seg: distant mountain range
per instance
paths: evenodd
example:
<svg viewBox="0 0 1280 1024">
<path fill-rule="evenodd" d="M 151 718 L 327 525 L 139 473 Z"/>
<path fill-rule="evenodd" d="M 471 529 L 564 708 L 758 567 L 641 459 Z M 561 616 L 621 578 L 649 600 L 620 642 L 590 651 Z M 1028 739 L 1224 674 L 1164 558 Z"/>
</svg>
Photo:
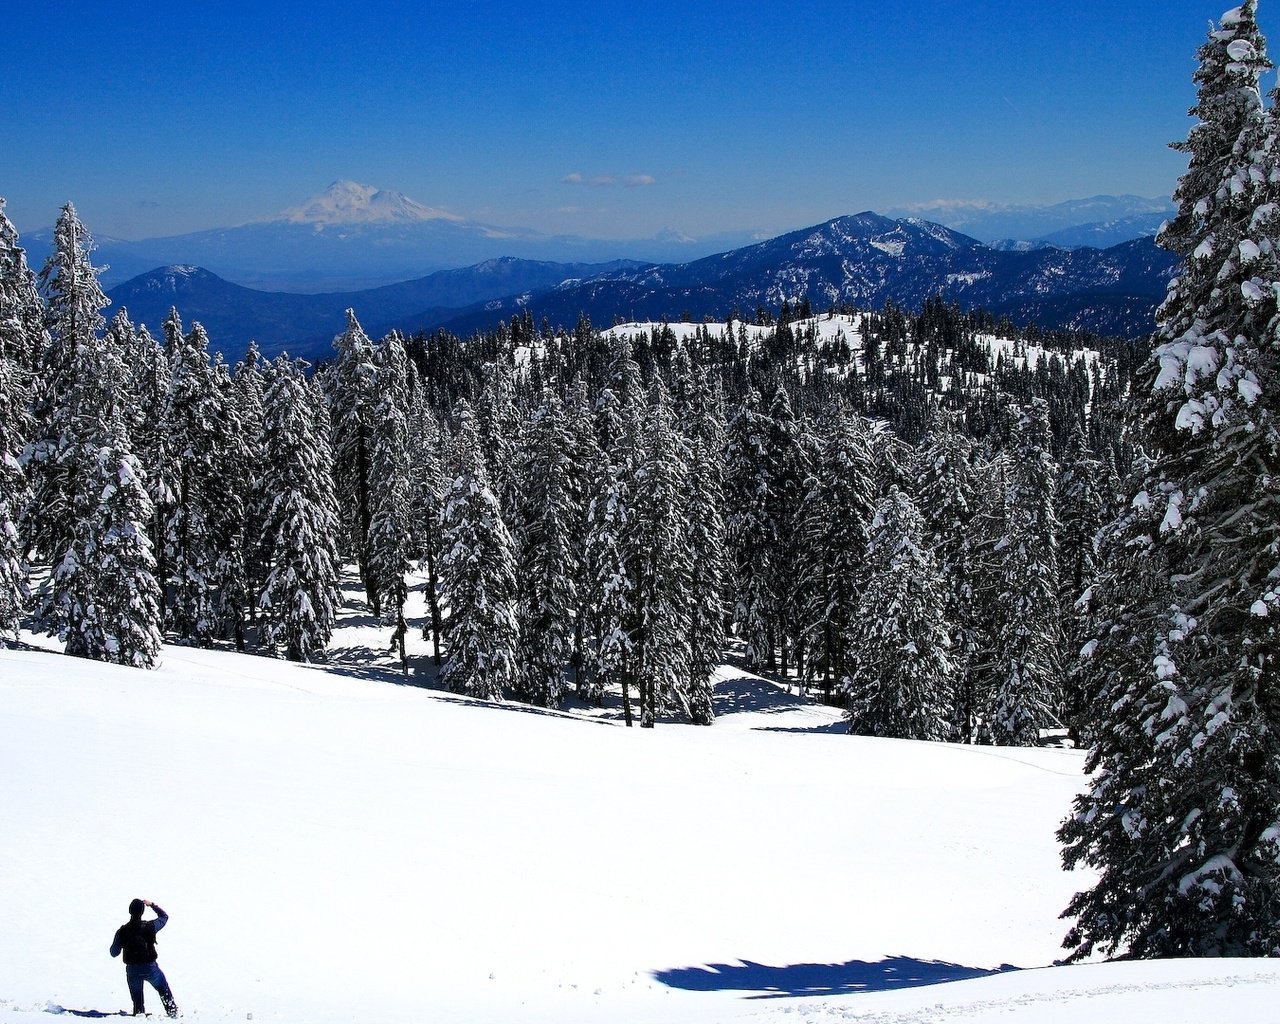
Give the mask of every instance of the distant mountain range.
<svg viewBox="0 0 1280 1024">
<path fill-rule="evenodd" d="M 266 220 L 231 227 L 136 241 L 97 236 L 94 261 L 109 266 L 101 280 L 110 287 L 159 266 L 198 266 L 242 285 L 266 290 L 308 293 L 352 291 L 420 278 L 436 271 L 463 267 L 503 257 L 558 263 L 602 263 L 624 258 L 645 262 L 682 261 L 748 243 L 752 236 L 745 231 L 694 239 L 670 230 L 648 240 L 601 240 L 568 235 L 548 235 L 524 228 L 501 227 L 466 219 L 421 204 L 401 194 L 349 181 L 337 181 L 322 194 Z M 52 229 L 23 234 L 31 265 L 39 268 L 52 248 Z"/>
<path fill-rule="evenodd" d="M 1141 237 L 1153 237 L 1162 223 L 1177 211 L 1169 198 L 1099 195 L 1048 205 L 1012 205 L 981 202 L 931 203 L 889 212 L 894 217 L 924 217 L 985 242 L 1007 249 L 1055 246 L 1070 248 L 1085 246 L 1104 248 Z"/>
<path fill-rule="evenodd" d="M 424 277 L 439 270 L 466 267 L 505 256 L 540 262 L 588 264 L 624 259 L 648 263 L 684 263 L 747 246 L 761 237 L 746 230 L 695 239 L 669 228 L 650 239 L 604 240 L 567 235 L 546 235 L 526 228 L 497 226 L 463 218 L 415 201 L 400 193 L 350 181 L 337 181 L 322 193 L 267 219 L 242 225 L 137 241 L 98 236 L 95 262 L 109 266 L 101 280 L 109 288 L 162 265 L 199 266 L 227 280 L 259 290 L 310 293 L 350 292 Z M 930 204 L 915 211 L 890 212 L 896 218 L 922 217 L 1004 250 L 1089 246 L 1103 248 L 1153 234 L 1173 208 L 1167 200 L 1125 196 L 1097 196 L 1048 206 L 1003 206 L 987 203 Z M 51 247 L 51 229 L 23 234 L 31 265 L 41 266 Z"/>
<path fill-rule="evenodd" d="M 894 219 L 863 212 L 721 254 L 679 264 L 643 264 L 626 261 L 597 264 L 539 262 L 506 258 L 373 290 L 308 295 L 264 292 L 233 284 L 204 269 L 187 265 L 154 270 L 109 291 L 111 299 L 156 333 L 170 306 L 176 306 L 187 323 L 198 320 L 229 359 L 237 358 L 252 337 L 268 355 L 283 350 L 312 359 L 328 356 L 332 337 L 343 328 L 343 310 L 352 306 L 372 335 L 396 327 L 409 332 L 445 328 L 462 335 L 489 328 L 526 310 L 557 325 L 571 326 L 582 313 L 603 327 L 614 321 L 722 317 L 735 308 L 750 316 L 759 305 L 775 311 L 784 300 L 809 299 L 818 310 L 840 302 L 875 309 L 890 300 L 913 309 L 934 295 L 1045 327 L 1083 329 L 1129 337 L 1147 333 L 1177 261 L 1146 237 L 1107 248 L 1001 250 L 938 224 L 918 219 Z"/>
</svg>

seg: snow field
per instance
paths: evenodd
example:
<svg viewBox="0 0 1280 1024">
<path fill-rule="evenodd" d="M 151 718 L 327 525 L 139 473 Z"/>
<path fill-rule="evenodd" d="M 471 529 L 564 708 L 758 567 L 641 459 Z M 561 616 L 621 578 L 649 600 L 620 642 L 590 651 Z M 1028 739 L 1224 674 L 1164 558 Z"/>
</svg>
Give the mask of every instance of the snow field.
<svg viewBox="0 0 1280 1024">
<path fill-rule="evenodd" d="M 1075 1020 L 1086 1011 L 1101 1021 L 1209 1019 L 1176 1015 L 1187 1007 L 1237 1005 L 1245 1018 L 1280 992 L 1271 964 L 1119 965 L 1018 972 L 940 986 L 896 988 L 902 972 L 934 959 L 971 969 L 1044 966 L 1059 956 L 1060 910 L 1085 878 L 1062 874 L 1053 833 L 1083 781 L 1077 751 L 970 748 L 851 737 L 834 732 L 840 715 L 726 666 L 717 685 L 720 719 L 709 729 L 662 724 L 653 731 L 621 728 L 614 712 L 542 712 L 513 704 L 490 705 L 395 682 L 385 631 L 348 609 L 328 670 L 221 651 L 166 647 L 161 669 L 147 672 L 89 663 L 34 648 L 0 652 L 0 766 L 0 884 L 7 925 L 0 940 L 0 1022 L 43 1022 L 51 1009 L 114 1011 L 127 1005 L 122 968 L 105 951 L 133 896 L 156 900 L 173 916 L 158 945 L 185 1018 L 200 1021 L 334 1022 L 843 1021 Z M 813 973 L 801 965 L 819 965 L 823 997 L 790 995 Z M 415 665 L 425 665 L 426 646 L 414 636 Z"/>
</svg>

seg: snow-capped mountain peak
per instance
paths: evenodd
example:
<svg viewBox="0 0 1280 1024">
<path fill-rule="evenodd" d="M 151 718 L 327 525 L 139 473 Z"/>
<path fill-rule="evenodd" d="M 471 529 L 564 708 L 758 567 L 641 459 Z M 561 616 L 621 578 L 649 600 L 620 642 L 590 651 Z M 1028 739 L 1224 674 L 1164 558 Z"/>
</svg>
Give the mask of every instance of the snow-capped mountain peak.
<svg viewBox="0 0 1280 1024">
<path fill-rule="evenodd" d="M 379 224 L 409 223 L 435 220 L 462 221 L 461 217 L 421 204 L 401 193 L 344 179 L 334 182 L 322 193 L 297 206 L 287 209 L 270 220 L 276 222 L 327 225 Z"/>
</svg>

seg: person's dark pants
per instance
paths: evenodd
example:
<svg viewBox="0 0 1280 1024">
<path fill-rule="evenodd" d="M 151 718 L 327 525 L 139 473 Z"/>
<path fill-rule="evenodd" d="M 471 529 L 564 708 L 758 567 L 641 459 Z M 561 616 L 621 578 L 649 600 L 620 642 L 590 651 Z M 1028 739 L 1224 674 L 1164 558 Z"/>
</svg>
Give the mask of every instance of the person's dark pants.
<svg viewBox="0 0 1280 1024">
<path fill-rule="evenodd" d="M 177 1016 L 177 1007 L 166 979 L 157 962 L 139 965 L 126 965 L 126 975 L 129 992 L 133 1003 L 133 1014 L 139 1015 L 144 1013 L 144 982 L 149 983 L 157 992 L 167 1015 L 171 1017 Z"/>
</svg>

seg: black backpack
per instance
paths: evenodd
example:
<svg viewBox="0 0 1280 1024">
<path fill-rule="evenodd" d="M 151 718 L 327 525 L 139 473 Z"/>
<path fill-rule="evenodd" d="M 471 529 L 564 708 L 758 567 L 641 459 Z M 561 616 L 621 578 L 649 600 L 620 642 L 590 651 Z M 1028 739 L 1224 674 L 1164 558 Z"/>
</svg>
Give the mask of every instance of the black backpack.
<svg viewBox="0 0 1280 1024">
<path fill-rule="evenodd" d="M 121 945 L 123 953 L 123 959 L 126 964 L 144 964 L 153 962 L 157 959 L 156 946 L 156 933 L 152 922 L 132 921 L 121 927 Z"/>
</svg>

